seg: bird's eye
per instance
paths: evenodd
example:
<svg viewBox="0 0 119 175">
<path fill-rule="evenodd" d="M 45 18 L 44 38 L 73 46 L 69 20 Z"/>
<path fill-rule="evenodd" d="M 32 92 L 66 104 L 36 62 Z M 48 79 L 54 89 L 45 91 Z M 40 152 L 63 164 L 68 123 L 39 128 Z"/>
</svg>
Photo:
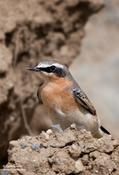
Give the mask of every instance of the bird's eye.
<svg viewBox="0 0 119 175">
<path fill-rule="evenodd" d="M 50 71 L 53 72 L 56 68 L 54 65 L 50 67 Z"/>
</svg>

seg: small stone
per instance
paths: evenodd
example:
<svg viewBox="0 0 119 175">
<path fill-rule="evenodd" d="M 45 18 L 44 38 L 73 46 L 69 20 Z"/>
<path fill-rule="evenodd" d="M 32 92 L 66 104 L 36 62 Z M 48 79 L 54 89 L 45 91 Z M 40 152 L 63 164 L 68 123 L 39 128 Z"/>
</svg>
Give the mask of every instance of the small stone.
<svg viewBox="0 0 119 175">
<path fill-rule="evenodd" d="M 74 123 L 72 124 L 71 124 L 70 128 L 72 129 L 76 129 L 76 124 Z"/>
<path fill-rule="evenodd" d="M 20 143 L 21 150 L 22 149 L 24 149 L 28 146 L 24 143 Z"/>
<path fill-rule="evenodd" d="M 40 144 L 36 143 L 38 144 L 32 144 L 31 146 L 32 150 L 37 151 L 39 151 L 40 147 Z"/>
<path fill-rule="evenodd" d="M 80 147 L 76 144 L 71 144 L 73 145 L 69 148 L 69 152 L 71 156 L 71 157 L 75 158 L 74 159 L 79 157 L 81 153 Z"/>
<path fill-rule="evenodd" d="M 46 140 L 49 140 L 49 134 L 45 133 L 47 132 L 42 132 L 42 133 Z"/>
<path fill-rule="evenodd" d="M 95 170 L 95 173 L 98 174 L 98 170 Z"/>
<path fill-rule="evenodd" d="M 14 147 L 17 147 L 18 146 L 18 142 L 14 140 L 9 142 L 9 147 L 10 149 Z"/>
<path fill-rule="evenodd" d="M 84 171 L 84 167 L 80 159 L 78 159 L 75 163 L 75 173 L 79 173 Z"/>
<path fill-rule="evenodd" d="M 88 154 L 87 154 L 83 155 L 83 157 L 81 159 L 84 166 L 88 165 L 89 161 L 89 159 Z"/>
<path fill-rule="evenodd" d="M 50 135 L 54 132 L 50 129 L 49 129 L 45 132 L 49 135 Z"/>
</svg>

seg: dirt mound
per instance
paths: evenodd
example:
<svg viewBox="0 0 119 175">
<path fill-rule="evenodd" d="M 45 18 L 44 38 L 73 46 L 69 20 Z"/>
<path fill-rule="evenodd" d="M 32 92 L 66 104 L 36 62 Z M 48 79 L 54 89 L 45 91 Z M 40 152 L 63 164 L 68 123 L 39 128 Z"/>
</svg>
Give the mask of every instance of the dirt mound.
<svg viewBox="0 0 119 175">
<path fill-rule="evenodd" d="M 27 134 L 31 134 L 33 130 L 40 132 L 41 128 L 42 129 L 48 128 L 44 124 L 38 125 L 41 122 L 37 122 L 37 118 L 44 115 L 43 109 L 37 106 L 39 106 L 36 100 L 36 97 L 34 91 L 39 84 L 40 84 L 38 75 L 32 75 L 25 70 L 28 65 L 35 64 L 42 58 L 47 57 L 56 57 L 58 61 L 68 65 L 72 62 L 76 55 L 79 54 L 81 41 L 84 35 L 84 26 L 87 20 L 91 14 L 97 11 L 102 7 L 102 1 L 88 0 L 83 1 L 81 0 L 68 0 L 64 1 L 56 0 L 49 1 L 39 0 L 30 0 L 26 1 L 22 0 L 18 1 L 16 0 L 8 1 L 10 0 L 5 0 L 0 2 L 0 128 L 2 128 L 0 134 L 0 160 L 6 153 L 6 149 L 10 140 L 19 138 L 22 135 Z"/>
<path fill-rule="evenodd" d="M 12 175 L 20 175 L 18 174 L 27 175 L 57 175 L 55 174 L 62 175 L 74 175 L 78 174 L 89 175 L 105 175 L 110 174 L 115 175 L 119 174 L 119 141 L 112 139 L 111 136 L 105 136 L 101 139 L 97 139 L 93 138 L 91 134 L 85 130 L 79 131 L 73 128 L 69 128 L 61 133 L 50 130 L 46 132 L 42 132 L 39 136 L 29 137 L 31 136 L 26 136 L 22 138 L 17 141 L 11 141 L 9 148 L 9 161 L 8 163 L 2 172 L 9 173 Z"/>
</svg>

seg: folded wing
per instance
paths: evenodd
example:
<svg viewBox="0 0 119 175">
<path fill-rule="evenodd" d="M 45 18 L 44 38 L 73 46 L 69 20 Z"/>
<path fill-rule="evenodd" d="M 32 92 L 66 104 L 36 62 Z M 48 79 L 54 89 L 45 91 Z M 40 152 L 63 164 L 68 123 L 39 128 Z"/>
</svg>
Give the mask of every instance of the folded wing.
<svg viewBox="0 0 119 175">
<path fill-rule="evenodd" d="M 72 90 L 73 92 L 74 97 L 77 102 L 81 104 L 79 105 L 81 105 L 88 111 L 93 115 L 96 115 L 96 111 L 94 107 L 86 95 L 80 88 L 79 86 L 79 88 L 75 88 Z"/>
</svg>

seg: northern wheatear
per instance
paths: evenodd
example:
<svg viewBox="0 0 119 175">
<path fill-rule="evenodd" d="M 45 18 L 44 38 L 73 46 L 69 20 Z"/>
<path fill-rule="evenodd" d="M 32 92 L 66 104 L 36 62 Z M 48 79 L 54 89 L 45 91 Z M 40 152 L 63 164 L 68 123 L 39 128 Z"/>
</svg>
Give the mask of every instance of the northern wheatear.
<svg viewBox="0 0 119 175">
<path fill-rule="evenodd" d="M 50 122 L 49 122 L 51 126 L 56 124 L 60 124 L 61 128 L 65 129 L 71 125 L 71 124 L 75 123 L 77 128 L 81 129 L 82 128 L 87 130 L 91 132 L 93 136 L 99 138 L 103 136 L 103 133 L 110 134 L 106 129 L 101 126 L 98 118 L 96 114 L 96 111 L 92 104 L 85 93 L 82 90 L 74 79 L 66 66 L 50 60 L 51 61 L 44 61 L 40 62 L 37 66 L 33 67 L 30 67 L 29 70 L 34 71 L 40 72 L 44 80 L 44 84 L 43 85 L 41 89 L 40 87 L 40 94 L 38 88 L 38 98 L 41 99 L 46 109 L 49 113 Z"/>
</svg>

